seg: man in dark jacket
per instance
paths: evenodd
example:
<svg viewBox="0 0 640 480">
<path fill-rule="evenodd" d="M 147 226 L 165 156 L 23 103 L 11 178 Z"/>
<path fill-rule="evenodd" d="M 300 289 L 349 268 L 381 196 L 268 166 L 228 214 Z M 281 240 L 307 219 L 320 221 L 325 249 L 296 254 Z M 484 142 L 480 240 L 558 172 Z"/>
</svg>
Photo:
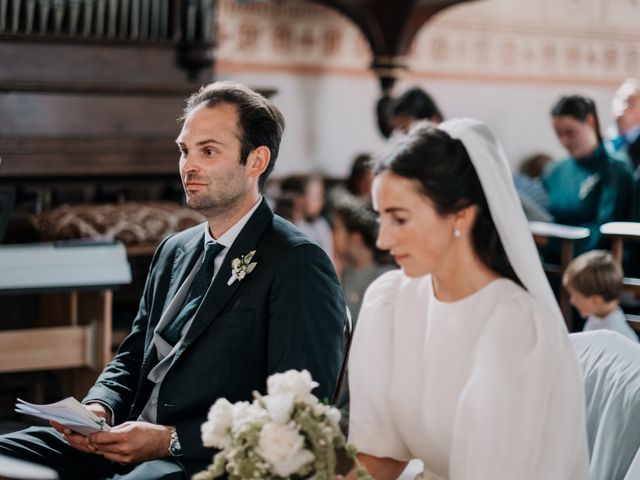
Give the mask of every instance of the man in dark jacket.
<svg viewBox="0 0 640 480">
<path fill-rule="evenodd" d="M 277 156 L 284 120 L 276 105 L 244 86 L 222 81 L 202 88 L 188 100 L 182 130 L 177 140 L 180 151 L 180 172 L 189 206 L 206 216 L 206 223 L 166 238 L 156 250 L 132 331 L 83 401 L 89 410 L 108 420 L 112 430 L 83 436 L 55 423 L 52 428 L 34 428 L 0 437 L 0 453 L 51 466 L 59 472 L 61 478 L 184 479 L 205 468 L 215 452 L 202 446 L 200 428 L 212 403 L 223 396 L 232 402 L 251 399 L 253 390 L 265 392 L 267 376 L 290 369 L 307 369 L 320 385 L 314 393 L 322 399 L 330 399 L 335 389 L 343 352 L 344 302 L 332 263 L 323 251 L 294 227 L 273 214 L 260 194 Z"/>
</svg>

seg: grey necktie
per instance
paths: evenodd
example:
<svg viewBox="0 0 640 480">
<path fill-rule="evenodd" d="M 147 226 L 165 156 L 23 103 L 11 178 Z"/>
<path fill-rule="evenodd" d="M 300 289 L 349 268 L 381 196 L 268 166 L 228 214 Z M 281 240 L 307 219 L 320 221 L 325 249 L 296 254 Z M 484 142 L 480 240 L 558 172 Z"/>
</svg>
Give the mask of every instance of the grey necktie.
<svg viewBox="0 0 640 480">
<path fill-rule="evenodd" d="M 212 280 L 214 269 L 214 262 L 215 258 L 225 247 L 218 243 L 210 242 L 205 245 L 205 253 L 204 258 L 192 282 L 189 294 L 182 308 L 173 321 L 164 328 L 161 334 L 164 339 L 171 345 L 175 345 L 181 337 L 181 333 L 186 323 L 195 313 L 205 295 Z"/>
</svg>

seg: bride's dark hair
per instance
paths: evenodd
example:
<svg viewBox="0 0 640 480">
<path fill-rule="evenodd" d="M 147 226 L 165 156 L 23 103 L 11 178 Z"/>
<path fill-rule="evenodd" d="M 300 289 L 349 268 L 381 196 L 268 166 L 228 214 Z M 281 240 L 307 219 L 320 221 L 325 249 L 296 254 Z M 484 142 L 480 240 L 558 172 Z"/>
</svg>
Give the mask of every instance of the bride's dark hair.
<svg viewBox="0 0 640 480">
<path fill-rule="evenodd" d="M 423 123 L 415 126 L 389 156 L 376 166 L 375 175 L 387 171 L 415 182 L 421 192 L 431 200 L 437 213 L 441 215 L 451 214 L 475 204 L 477 213 L 472 230 L 472 239 L 474 250 L 483 263 L 497 274 L 521 284 L 508 259 L 493 221 L 481 183 L 465 148 L 460 140 L 451 138 L 449 134 L 429 123 Z"/>
</svg>

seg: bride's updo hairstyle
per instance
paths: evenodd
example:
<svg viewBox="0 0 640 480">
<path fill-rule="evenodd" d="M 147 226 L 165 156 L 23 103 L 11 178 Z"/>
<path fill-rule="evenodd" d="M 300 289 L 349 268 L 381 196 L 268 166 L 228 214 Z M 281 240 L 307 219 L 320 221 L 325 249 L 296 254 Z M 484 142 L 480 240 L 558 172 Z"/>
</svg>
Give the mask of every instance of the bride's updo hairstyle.
<svg viewBox="0 0 640 480">
<path fill-rule="evenodd" d="M 449 134 L 430 123 L 423 122 L 415 125 L 401 142 L 375 169 L 375 175 L 388 171 L 401 177 L 414 181 L 420 192 L 431 200 L 437 213 L 443 215 L 453 214 L 474 204 L 477 212 L 472 231 L 472 241 L 474 249 L 481 261 L 493 271 L 520 284 L 519 280 L 509 262 L 495 226 L 480 181 L 464 146 L 460 140 L 451 138 Z"/>
</svg>

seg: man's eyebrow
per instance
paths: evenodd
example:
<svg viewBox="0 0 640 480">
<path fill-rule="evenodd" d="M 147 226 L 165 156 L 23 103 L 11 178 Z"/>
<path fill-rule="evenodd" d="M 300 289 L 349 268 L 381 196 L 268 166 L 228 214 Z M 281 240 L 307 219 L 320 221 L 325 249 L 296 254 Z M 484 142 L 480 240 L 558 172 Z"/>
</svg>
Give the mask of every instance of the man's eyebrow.
<svg viewBox="0 0 640 480">
<path fill-rule="evenodd" d="M 208 144 L 216 144 L 221 146 L 225 145 L 223 143 L 217 140 L 210 138 L 211 139 L 206 139 L 196 142 L 196 146 L 202 146 Z M 179 145 L 185 145 L 183 141 L 179 138 L 178 138 L 174 141 Z"/>
<path fill-rule="evenodd" d="M 196 142 L 197 147 L 198 146 L 200 146 L 212 143 L 214 144 L 221 145 L 221 146 L 224 145 L 223 143 L 219 141 L 212 138 L 203 140 Z"/>
</svg>

